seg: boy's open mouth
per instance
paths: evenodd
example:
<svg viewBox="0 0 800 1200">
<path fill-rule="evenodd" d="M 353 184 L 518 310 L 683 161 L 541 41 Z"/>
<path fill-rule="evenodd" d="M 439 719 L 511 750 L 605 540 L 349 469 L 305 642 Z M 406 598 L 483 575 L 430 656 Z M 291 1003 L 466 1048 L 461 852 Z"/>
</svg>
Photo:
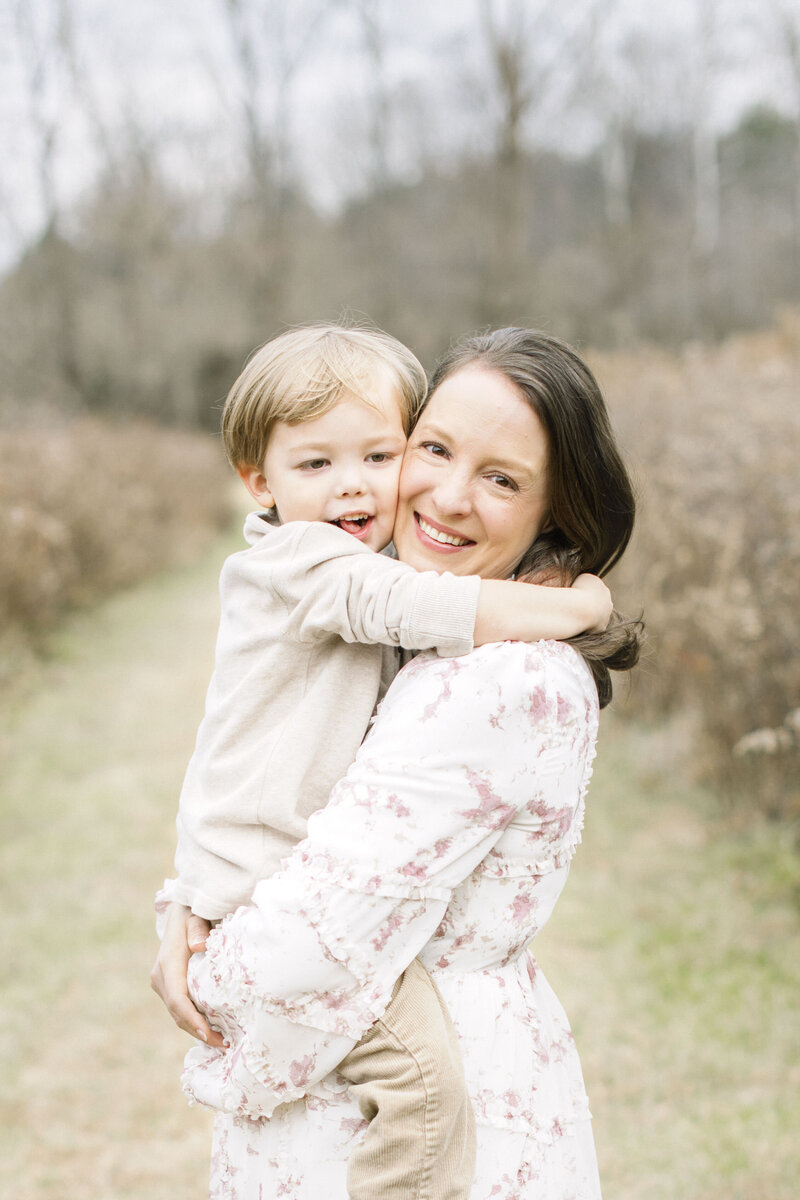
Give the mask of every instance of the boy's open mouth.
<svg viewBox="0 0 800 1200">
<path fill-rule="evenodd" d="M 351 513 L 330 522 L 352 535 L 356 536 L 364 534 L 373 520 L 373 515 L 365 513 Z"/>
</svg>

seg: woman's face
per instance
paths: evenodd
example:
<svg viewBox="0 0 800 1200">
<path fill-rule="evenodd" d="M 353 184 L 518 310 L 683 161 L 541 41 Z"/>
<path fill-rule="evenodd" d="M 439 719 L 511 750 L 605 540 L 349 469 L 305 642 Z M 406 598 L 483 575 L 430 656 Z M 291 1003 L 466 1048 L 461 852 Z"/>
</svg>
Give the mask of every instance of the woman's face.
<svg viewBox="0 0 800 1200">
<path fill-rule="evenodd" d="M 537 415 L 503 373 L 472 363 L 454 373 L 436 388 L 409 440 L 400 477 L 398 509 L 393 538 L 400 559 L 420 570 L 450 571 L 457 575 L 478 574 L 485 578 L 506 578 L 514 569 L 547 520 L 549 498 L 547 480 L 548 445 L 545 431 Z"/>
</svg>

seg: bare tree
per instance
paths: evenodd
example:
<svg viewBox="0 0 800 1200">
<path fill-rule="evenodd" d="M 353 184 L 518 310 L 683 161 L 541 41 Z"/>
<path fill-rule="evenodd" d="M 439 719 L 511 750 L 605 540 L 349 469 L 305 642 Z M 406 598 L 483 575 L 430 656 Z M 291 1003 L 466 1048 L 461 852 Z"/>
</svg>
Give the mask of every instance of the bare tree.
<svg viewBox="0 0 800 1200">
<path fill-rule="evenodd" d="M 71 91 L 69 66 L 73 36 L 72 12 L 69 0 L 49 0 L 43 5 L 32 5 L 23 0 L 13 0 L 13 28 L 20 61 L 32 147 L 32 158 L 41 215 L 42 232 L 33 269 L 37 311 L 49 317 L 49 339 L 60 384 L 70 393 L 80 394 L 84 385 L 78 341 L 77 290 L 74 279 L 72 250 L 67 241 L 64 227 L 65 205 L 58 174 L 63 136 L 63 111 Z"/>
<path fill-rule="evenodd" d="M 703 263 L 717 248 L 720 230 L 720 189 L 716 134 L 712 126 L 712 106 L 720 53 L 716 0 L 698 0 L 698 27 L 695 41 L 696 49 L 691 125 L 694 179 L 694 221 L 693 240 L 696 257 Z"/>
<path fill-rule="evenodd" d="M 774 42 L 785 64 L 791 92 L 791 100 L 796 128 L 794 226 L 794 255 L 798 271 L 800 273 L 800 10 L 795 0 L 770 0 L 769 10 L 772 20 Z"/>
<path fill-rule="evenodd" d="M 492 0 L 480 0 L 480 26 L 488 54 L 491 73 L 491 84 L 497 112 L 494 151 L 495 185 L 492 192 L 492 242 L 485 300 L 486 308 L 485 319 L 492 321 L 511 320 L 519 305 L 523 263 L 525 258 L 528 210 L 525 182 L 525 164 L 523 150 L 524 121 L 546 80 L 537 74 L 532 59 L 533 30 L 536 16 L 541 16 L 541 6 L 535 15 L 525 0 L 513 0 L 505 12 Z"/>
<path fill-rule="evenodd" d="M 229 35 L 236 72 L 237 105 L 243 132 L 243 144 L 248 176 L 248 202 L 249 218 L 242 261 L 243 276 L 250 279 L 249 297 L 254 327 L 260 331 L 284 319 L 292 264 L 292 226 L 290 209 L 294 188 L 291 134 L 295 82 L 338 0 L 298 0 L 290 5 L 283 0 L 221 0 L 221 9 Z"/>
<path fill-rule="evenodd" d="M 718 263 L 716 255 L 720 239 L 721 201 L 717 134 L 713 124 L 713 106 L 722 59 L 717 0 L 696 0 L 697 23 L 692 42 L 692 54 L 688 56 L 689 84 L 687 91 L 692 158 L 693 203 L 691 244 L 689 254 L 688 288 L 685 302 L 686 322 L 694 337 L 713 333 L 718 302 Z"/>
<path fill-rule="evenodd" d="M 385 0 L 355 0 L 355 10 L 359 20 L 366 57 L 368 76 L 368 129 L 369 167 L 371 191 L 377 195 L 385 190 L 390 178 L 389 151 L 391 132 L 391 105 L 390 90 L 387 77 L 387 46 L 388 36 L 385 21 Z"/>
<path fill-rule="evenodd" d="M 529 235 L 535 203 L 526 136 L 530 122 L 560 104 L 562 111 L 594 36 L 594 23 L 600 7 L 595 0 L 590 0 L 572 11 L 568 22 L 563 5 L 551 0 L 479 0 L 480 33 L 489 59 L 491 98 L 495 113 L 493 160 L 494 178 L 492 209 L 493 247 L 485 292 L 487 320 L 519 319 L 530 292 L 528 258 Z"/>
</svg>

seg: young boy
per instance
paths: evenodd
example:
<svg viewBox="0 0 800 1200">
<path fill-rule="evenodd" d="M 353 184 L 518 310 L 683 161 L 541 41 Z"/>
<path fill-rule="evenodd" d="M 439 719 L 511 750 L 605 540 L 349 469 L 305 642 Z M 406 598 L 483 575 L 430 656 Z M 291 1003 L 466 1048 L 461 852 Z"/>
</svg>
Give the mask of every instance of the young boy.
<svg viewBox="0 0 800 1200">
<path fill-rule="evenodd" d="M 404 444 L 426 390 L 424 371 L 406 348 L 381 331 L 331 326 L 307 327 L 279 336 L 253 355 L 226 400 L 222 425 L 226 453 L 263 512 L 248 516 L 244 533 L 251 547 L 230 557 L 222 569 L 220 631 L 206 709 L 181 793 L 176 879 L 166 881 L 158 906 L 174 900 L 213 922 L 249 901 L 256 882 L 274 873 L 354 757 L 381 694 L 396 670 L 396 646 L 454 656 L 471 650 L 475 641 L 570 636 L 607 618 L 606 590 L 556 589 L 417 571 L 379 553 L 391 540 Z M 416 962 L 401 977 L 386 1013 L 341 1066 L 373 1123 L 351 1158 L 348 1184 L 352 1200 L 409 1197 L 455 1200 L 469 1194 L 474 1160 L 474 1132 L 454 1031 L 430 977 Z"/>
</svg>

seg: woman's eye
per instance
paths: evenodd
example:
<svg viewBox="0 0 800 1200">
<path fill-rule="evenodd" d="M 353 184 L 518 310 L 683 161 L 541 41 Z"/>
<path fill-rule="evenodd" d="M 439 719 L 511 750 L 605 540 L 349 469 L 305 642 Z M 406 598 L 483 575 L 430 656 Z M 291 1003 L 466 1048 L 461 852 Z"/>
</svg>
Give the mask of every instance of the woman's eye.
<svg viewBox="0 0 800 1200">
<path fill-rule="evenodd" d="M 422 448 L 426 450 L 431 454 L 438 457 L 445 457 L 447 454 L 447 450 L 441 444 L 433 442 L 422 442 Z"/>
<path fill-rule="evenodd" d="M 507 476 L 497 473 L 488 476 L 488 478 L 499 487 L 509 490 L 516 490 L 516 484 Z"/>
<path fill-rule="evenodd" d="M 328 465 L 328 460 L 322 458 L 309 460 L 299 463 L 299 469 L 303 470 L 316 471 L 321 469 Z"/>
</svg>

